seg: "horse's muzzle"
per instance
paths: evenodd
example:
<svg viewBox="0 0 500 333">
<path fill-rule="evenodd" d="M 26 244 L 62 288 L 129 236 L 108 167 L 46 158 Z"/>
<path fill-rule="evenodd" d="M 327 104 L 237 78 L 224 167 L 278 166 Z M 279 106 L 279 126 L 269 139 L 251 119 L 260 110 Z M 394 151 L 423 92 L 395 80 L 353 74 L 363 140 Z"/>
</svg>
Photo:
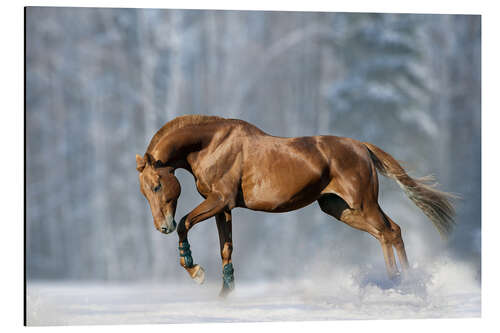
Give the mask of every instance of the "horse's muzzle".
<svg viewBox="0 0 500 333">
<path fill-rule="evenodd" d="M 173 226 L 169 228 L 170 227 L 164 227 L 162 226 L 161 228 L 161 232 L 165 234 L 168 234 L 174 231 L 175 229 L 176 231 L 176 225 L 177 225 L 175 221 L 173 221 Z"/>
<path fill-rule="evenodd" d="M 160 228 L 160 231 L 165 234 L 168 234 L 176 230 L 176 228 L 177 224 L 173 218 L 166 218 Z"/>
</svg>

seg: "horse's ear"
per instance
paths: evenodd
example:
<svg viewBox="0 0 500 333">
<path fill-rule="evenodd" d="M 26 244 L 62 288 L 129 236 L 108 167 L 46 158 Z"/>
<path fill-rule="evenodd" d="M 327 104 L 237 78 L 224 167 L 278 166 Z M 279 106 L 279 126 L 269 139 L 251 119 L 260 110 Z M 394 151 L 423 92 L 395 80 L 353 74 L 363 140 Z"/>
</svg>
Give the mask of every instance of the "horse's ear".
<svg viewBox="0 0 500 333">
<path fill-rule="evenodd" d="M 146 162 L 140 155 L 136 154 L 136 167 L 137 171 L 142 172 L 146 164 Z"/>
</svg>

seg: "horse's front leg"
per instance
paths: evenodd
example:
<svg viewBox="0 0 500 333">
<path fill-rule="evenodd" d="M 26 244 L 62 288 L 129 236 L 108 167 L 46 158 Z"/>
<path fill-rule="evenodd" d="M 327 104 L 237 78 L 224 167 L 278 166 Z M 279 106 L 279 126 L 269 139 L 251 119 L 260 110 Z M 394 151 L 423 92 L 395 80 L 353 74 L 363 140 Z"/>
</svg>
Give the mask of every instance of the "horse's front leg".
<svg viewBox="0 0 500 333">
<path fill-rule="evenodd" d="M 234 289 L 234 277 L 233 272 L 234 272 L 232 263 L 231 258 L 233 246 L 232 241 L 232 223 L 231 212 L 228 210 L 223 211 L 215 216 L 219 235 L 221 256 L 222 262 L 223 282 L 221 291 L 219 295 L 224 297 L 230 292 Z"/>
<path fill-rule="evenodd" d="M 195 281 L 200 284 L 204 282 L 205 276 L 203 268 L 199 265 L 194 263 L 191 253 L 190 246 L 187 237 L 188 232 L 194 225 L 211 217 L 222 211 L 226 205 L 225 202 L 218 196 L 214 195 L 209 197 L 188 214 L 181 219 L 177 228 L 179 240 L 180 263 Z"/>
</svg>

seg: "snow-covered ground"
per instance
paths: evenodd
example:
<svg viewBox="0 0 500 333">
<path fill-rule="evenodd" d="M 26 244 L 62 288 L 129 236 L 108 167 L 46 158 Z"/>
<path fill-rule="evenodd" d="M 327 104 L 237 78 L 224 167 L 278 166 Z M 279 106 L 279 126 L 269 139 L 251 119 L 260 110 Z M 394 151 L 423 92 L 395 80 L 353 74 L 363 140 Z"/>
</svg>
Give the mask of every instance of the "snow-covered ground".
<svg viewBox="0 0 500 333">
<path fill-rule="evenodd" d="M 134 284 L 82 283 L 29 281 L 27 291 L 27 325 L 139 324 L 168 323 L 221 322 L 331 320 L 362 319 L 433 318 L 479 317 L 481 313 L 481 293 L 477 274 L 467 265 L 443 261 L 425 269 L 414 266 L 410 275 L 395 283 L 389 282 L 379 269 L 359 269 L 326 277 L 295 281 L 272 280 L 255 283 L 236 282 L 236 290 L 226 299 L 218 298 L 221 281 L 208 281 L 202 285 L 197 285 L 186 277 L 186 281 L 160 284 L 148 283 Z"/>
</svg>

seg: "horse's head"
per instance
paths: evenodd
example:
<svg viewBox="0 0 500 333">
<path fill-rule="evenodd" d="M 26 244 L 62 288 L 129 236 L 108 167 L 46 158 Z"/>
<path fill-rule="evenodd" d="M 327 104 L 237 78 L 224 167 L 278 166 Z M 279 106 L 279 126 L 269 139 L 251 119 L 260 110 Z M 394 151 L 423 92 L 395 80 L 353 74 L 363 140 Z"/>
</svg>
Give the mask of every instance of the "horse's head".
<svg viewBox="0 0 500 333">
<path fill-rule="evenodd" d="M 146 153 L 143 159 L 140 155 L 136 155 L 137 170 L 139 171 L 140 189 L 143 194 L 149 202 L 154 221 L 155 228 L 159 231 L 166 234 L 170 233 L 176 229 L 176 223 L 174 219 L 177 201 L 181 191 L 180 185 L 174 174 L 174 168 L 162 165 L 160 161 L 156 161 L 150 154 Z"/>
</svg>

